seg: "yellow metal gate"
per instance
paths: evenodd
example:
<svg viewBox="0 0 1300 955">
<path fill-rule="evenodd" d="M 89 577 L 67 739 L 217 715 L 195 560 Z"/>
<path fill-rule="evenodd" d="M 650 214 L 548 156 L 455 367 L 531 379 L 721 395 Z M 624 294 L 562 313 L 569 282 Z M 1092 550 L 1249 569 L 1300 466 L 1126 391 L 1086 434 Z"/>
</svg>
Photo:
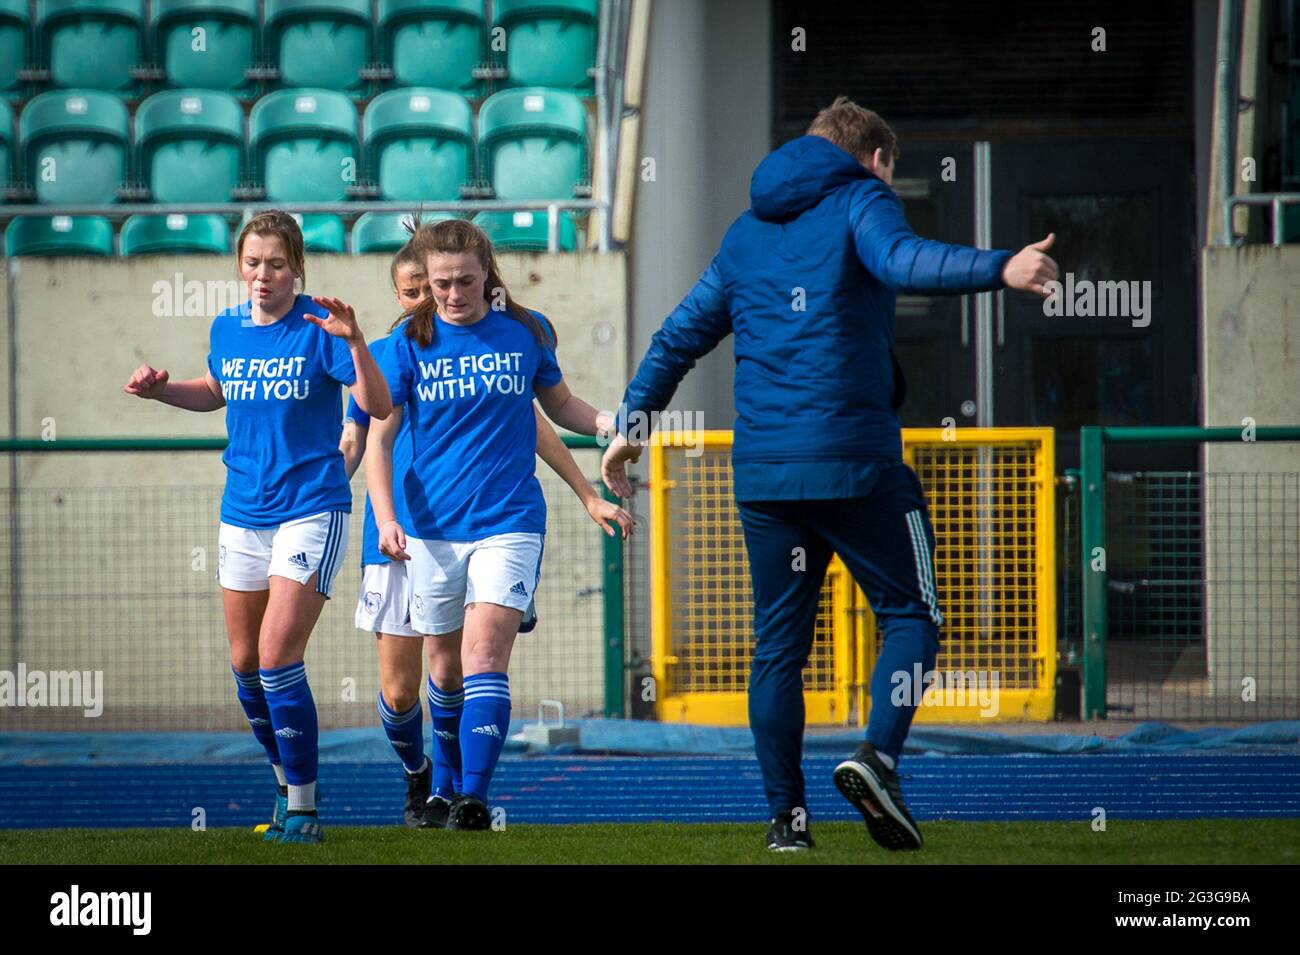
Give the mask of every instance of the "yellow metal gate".
<svg viewBox="0 0 1300 955">
<path fill-rule="evenodd" d="M 935 680 L 925 684 L 918 721 L 1047 720 L 1052 716 L 1055 669 L 1055 558 L 1053 430 L 1049 429 L 904 429 L 904 458 L 916 471 L 925 490 L 937 539 L 936 582 L 945 618 Z M 732 492 L 730 431 L 656 435 L 651 448 L 651 627 L 657 715 L 661 720 L 718 725 L 747 724 L 747 683 L 753 647 L 751 586 L 741 527 Z M 865 724 L 870 705 L 869 682 L 880 639 L 864 596 L 838 558 L 833 559 L 823 585 L 813 651 L 804 674 L 806 719 L 813 724 Z"/>
</svg>

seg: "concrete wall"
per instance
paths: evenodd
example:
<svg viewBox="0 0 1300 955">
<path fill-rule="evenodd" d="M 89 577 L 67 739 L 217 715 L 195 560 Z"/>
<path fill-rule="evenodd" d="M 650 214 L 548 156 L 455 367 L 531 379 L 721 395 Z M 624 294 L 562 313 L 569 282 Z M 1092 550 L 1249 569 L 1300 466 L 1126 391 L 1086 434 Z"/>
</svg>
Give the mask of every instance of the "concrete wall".
<svg viewBox="0 0 1300 955">
<path fill-rule="evenodd" d="M 10 414 L 13 413 L 11 371 L 11 353 L 5 346 L 0 354 L 0 426 L 6 435 L 13 433 L 14 429 Z M 0 342 L 8 343 L 11 339 L 11 325 L 9 283 L 7 275 L 4 282 L 0 282 Z M 8 460 L 0 468 L 0 488 L 7 488 L 11 483 L 11 468 Z M 8 261 L 7 266 L 13 267 L 15 263 Z"/>
<path fill-rule="evenodd" d="M 637 183 L 632 243 L 630 358 L 633 372 L 655 331 L 707 267 L 731 222 L 749 206 L 749 181 L 754 168 L 771 149 L 771 6 L 768 0 L 655 0 L 652 7 L 646 93 L 641 122 L 641 155 L 655 159 L 656 181 Z M 669 409 L 701 411 L 707 428 L 731 428 L 735 420 L 733 344 L 729 338 L 697 365 L 682 383 Z"/>
<path fill-rule="evenodd" d="M 749 206 L 748 188 L 753 169 L 771 149 L 771 58 L 769 50 L 770 0 L 653 0 L 650 10 L 649 38 L 643 96 L 635 126 L 640 138 L 637 160 L 631 167 L 639 177 L 644 157 L 655 160 L 655 181 L 635 181 L 629 264 L 629 373 L 634 373 L 653 335 L 706 268 L 732 221 Z M 667 410 L 701 412 L 705 428 L 730 429 L 735 422 L 733 341 L 729 338 L 697 364 L 678 389 Z M 636 595 L 628 605 L 627 632 L 631 659 L 644 659 L 649 655 L 648 568 L 647 534 L 641 534 L 628 546 L 627 588 Z M 632 502 L 641 515 L 648 515 L 649 505 L 644 494 Z M 632 474 L 647 474 L 645 458 Z"/>
<path fill-rule="evenodd" d="M 1254 679 L 1259 697 L 1293 697 L 1300 682 L 1300 453 L 1298 443 L 1244 443 L 1210 444 L 1205 451 L 1205 519 L 1208 650 L 1211 692 L 1237 695 L 1246 677 Z M 1300 246 L 1247 245 L 1235 248 L 1209 248 L 1202 251 L 1204 286 L 1203 335 L 1204 425 L 1242 428 L 1247 417 L 1260 427 L 1300 424 L 1300 256 Z"/>
<path fill-rule="evenodd" d="M 0 560 L 0 667 L 104 670 L 109 707 L 94 727 L 237 728 L 243 724 L 232 702 L 219 591 L 213 579 L 219 500 L 225 477 L 217 452 L 98 454 L 50 453 L 19 455 L 17 510 L 5 512 Z M 9 402 L 13 400 L 17 436 L 87 437 L 224 436 L 224 412 L 196 414 L 126 396 L 121 388 L 134 367 L 146 361 L 182 379 L 204 372 L 211 313 L 196 298 L 194 315 L 166 306 L 176 292 L 231 280 L 233 262 L 228 258 L 170 257 L 109 261 L 79 259 L 10 261 L 10 284 L 0 292 L 0 321 L 6 347 L 0 369 L 0 419 L 9 431 Z M 539 607 L 542 623 L 533 635 L 521 638 L 511 667 L 517 714 L 531 718 L 539 698 L 560 698 L 573 713 L 599 709 L 603 699 L 600 533 L 570 491 L 538 462 L 550 515 Z M 520 301 L 547 314 L 559 329 L 559 361 L 572 391 L 598 407 L 614 408 L 626 381 L 626 272 L 623 254 L 507 255 L 501 259 L 505 282 Z M 375 721 L 376 666 L 370 637 L 354 629 L 364 477 L 359 471 L 348 557 L 307 654 L 325 724 L 367 725 Z M 340 296 L 355 306 L 367 338 L 383 334 L 397 313 L 385 256 L 317 257 L 308 258 L 309 290 Z M 4 710 L 4 725 L 55 728 L 67 712 Z M 591 480 L 598 480 L 598 454 L 578 451 L 578 463 Z M 10 350 L 17 360 L 17 380 L 7 381 Z"/>
<path fill-rule="evenodd" d="M 1240 426 L 1244 417 L 1253 417 L 1259 425 L 1296 425 L 1300 420 L 1296 398 L 1300 377 L 1300 246 L 1245 245 L 1233 248 L 1205 248 L 1202 253 L 1205 299 L 1202 321 L 1204 339 L 1202 365 L 1204 379 L 1203 422 L 1206 426 Z M 1263 462 L 1283 468 L 1300 469 L 1300 449 L 1286 444 L 1260 448 Z"/>
<path fill-rule="evenodd" d="M 167 370 L 176 378 L 198 377 L 205 369 L 211 314 L 205 307 L 187 315 L 187 296 L 173 291 L 232 282 L 231 259 L 195 256 L 108 260 L 78 259 L 23 259 L 12 264 L 18 378 L 5 397 L 15 396 L 18 435 L 36 437 L 52 424 L 57 436 L 224 436 L 224 412 L 193 414 L 126 396 L 121 389 L 131 371 L 143 361 Z M 600 407 L 613 408 L 626 380 L 625 269 L 623 255 L 578 254 L 554 257 L 519 255 L 502 256 L 503 279 L 520 302 L 544 312 L 556 323 L 560 338 L 559 359 L 572 391 Z M 22 483 L 27 486 L 67 482 L 179 484 L 224 480 L 218 461 L 186 455 L 160 469 L 155 462 L 139 457 L 70 457 L 29 456 L 23 461 Z M 368 339 L 383 334 L 399 312 L 389 284 L 387 256 L 309 258 L 309 291 L 340 296 L 354 306 Z M 182 313 L 155 314 L 154 307 L 174 305 L 179 296 Z"/>
</svg>

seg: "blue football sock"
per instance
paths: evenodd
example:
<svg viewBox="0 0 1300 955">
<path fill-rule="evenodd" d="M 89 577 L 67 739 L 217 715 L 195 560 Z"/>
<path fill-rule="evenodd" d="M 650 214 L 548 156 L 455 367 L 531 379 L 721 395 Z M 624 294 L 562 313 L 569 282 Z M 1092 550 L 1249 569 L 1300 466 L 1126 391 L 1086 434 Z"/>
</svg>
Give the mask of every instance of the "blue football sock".
<svg viewBox="0 0 1300 955">
<path fill-rule="evenodd" d="M 438 688 L 430 675 L 427 681 L 428 702 L 434 730 L 432 792 L 449 800 L 462 791 L 462 765 L 460 743 L 460 731 L 465 694 L 463 689 L 445 692 Z"/>
<path fill-rule="evenodd" d="M 294 811 L 315 811 L 315 787 L 318 771 L 318 729 L 317 712 L 307 679 L 304 663 L 300 661 L 277 668 L 259 670 L 289 789 L 289 810 Z"/>
<path fill-rule="evenodd" d="M 489 785 L 508 731 L 511 712 L 508 674 L 498 672 L 466 676 L 464 683 L 465 700 L 460 732 L 460 744 L 463 763 L 463 793 L 486 802 Z"/>
<path fill-rule="evenodd" d="M 277 780 L 283 772 L 277 741 L 272 724 L 271 716 L 258 672 L 242 673 L 231 667 L 237 684 L 237 697 L 243 709 L 254 736 L 263 747 L 273 768 L 277 770 Z"/>
<path fill-rule="evenodd" d="M 396 713 L 388 704 L 380 691 L 378 698 L 377 707 L 385 734 L 408 773 L 417 773 L 424 767 L 425 759 L 423 748 L 423 712 L 419 699 L 403 713 Z"/>
<path fill-rule="evenodd" d="M 934 669 L 938 651 L 937 628 L 931 621 L 913 618 L 897 618 L 880 623 L 884 636 L 883 646 L 875 664 L 870 683 L 871 705 L 866 737 L 878 751 L 891 757 L 896 763 L 902 753 L 905 740 L 925 686 L 924 682 L 917 686 L 916 674 L 918 663 L 922 680 Z"/>
</svg>

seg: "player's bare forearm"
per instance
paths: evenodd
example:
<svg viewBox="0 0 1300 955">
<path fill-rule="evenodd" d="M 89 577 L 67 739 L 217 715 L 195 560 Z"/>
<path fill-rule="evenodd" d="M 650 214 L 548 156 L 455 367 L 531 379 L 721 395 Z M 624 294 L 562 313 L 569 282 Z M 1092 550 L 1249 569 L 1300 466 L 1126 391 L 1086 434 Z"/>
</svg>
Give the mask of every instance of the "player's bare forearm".
<svg viewBox="0 0 1300 955">
<path fill-rule="evenodd" d="M 368 437 L 364 456 L 367 490 L 371 500 L 377 527 L 382 528 L 385 523 L 395 520 L 395 511 L 393 489 L 392 449 L 396 432 L 400 424 L 401 409 L 394 409 L 395 413 L 382 420 L 372 419 L 371 427 L 373 434 Z"/>
<path fill-rule="evenodd" d="M 351 390 L 359 406 L 374 420 L 383 420 L 389 417 L 393 409 L 390 391 L 386 380 L 375 362 L 372 354 L 363 339 L 356 341 L 350 341 L 349 345 L 357 375 L 356 381 Z"/>
<path fill-rule="evenodd" d="M 198 412 L 208 412 L 218 410 L 226 404 L 218 390 L 215 394 L 205 377 L 182 381 L 168 382 L 162 394 L 158 395 L 156 400 L 180 409 Z"/>
<path fill-rule="evenodd" d="M 571 392 L 565 382 L 561 381 L 552 387 L 536 389 L 537 399 L 551 421 L 558 426 L 582 435 L 595 435 L 603 430 L 608 431 L 611 423 L 607 415 L 602 415 L 592 406 Z"/>
<path fill-rule="evenodd" d="M 347 421 L 344 425 L 339 447 L 344 456 L 345 470 L 350 481 L 364 458 L 367 446 L 367 429 L 359 427 L 354 421 Z"/>
<path fill-rule="evenodd" d="M 598 495 L 585 478 L 571 452 L 564 444 L 559 435 L 534 406 L 537 432 L 537 453 L 552 471 L 564 481 L 584 504 Z"/>
</svg>

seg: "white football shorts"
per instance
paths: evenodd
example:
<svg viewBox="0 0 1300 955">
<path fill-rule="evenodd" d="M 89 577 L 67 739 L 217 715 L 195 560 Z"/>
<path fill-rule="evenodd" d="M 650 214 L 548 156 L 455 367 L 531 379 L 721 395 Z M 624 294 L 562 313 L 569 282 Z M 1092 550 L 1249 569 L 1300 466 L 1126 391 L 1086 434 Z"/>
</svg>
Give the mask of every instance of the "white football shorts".
<svg viewBox="0 0 1300 955">
<path fill-rule="evenodd" d="M 412 628 L 410 617 L 410 580 L 406 561 L 390 561 L 382 563 L 365 565 L 362 570 L 362 584 L 355 617 L 356 628 L 366 631 L 398 636 L 419 637 L 420 633 Z"/>
<path fill-rule="evenodd" d="M 316 574 L 316 591 L 331 597 L 334 580 L 346 554 L 350 514 L 344 512 L 324 512 L 284 523 L 275 528 L 251 529 L 221 523 L 219 530 L 218 580 L 223 588 L 238 591 L 259 591 L 269 589 L 269 576 L 277 575 L 305 584 Z"/>
<path fill-rule="evenodd" d="M 448 541 L 426 540 L 407 536 L 407 549 L 411 557 L 408 569 L 411 588 L 411 624 L 419 633 L 437 635 L 451 632 L 463 626 L 465 605 L 477 602 L 493 603 L 527 613 L 540 580 L 543 535 L 535 533 L 508 533 L 488 537 L 478 541 Z"/>
</svg>

